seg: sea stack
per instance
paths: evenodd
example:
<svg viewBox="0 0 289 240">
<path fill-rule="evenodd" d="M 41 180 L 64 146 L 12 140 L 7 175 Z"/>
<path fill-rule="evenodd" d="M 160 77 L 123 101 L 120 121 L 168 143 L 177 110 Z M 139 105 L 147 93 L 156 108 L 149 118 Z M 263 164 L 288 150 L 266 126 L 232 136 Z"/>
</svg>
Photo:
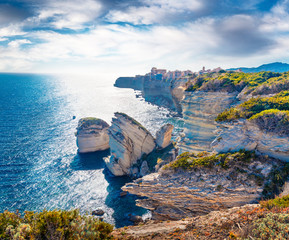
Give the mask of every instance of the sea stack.
<svg viewBox="0 0 289 240">
<path fill-rule="evenodd" d="M 156 136 L 156 142 L 159 148 L 165 148 L 171 144 L 172 131 L 173 131 L 174 126 L 171 124 L 166 124 L 163 126 L 157 131 Z"/>
<path fill-rule="evenodd" d="M 91 117 L 86 117 L 88 118 L 84 118 L 80 119 L 78 125 L 76 134 L 77 140 L 78 151 L 81 153 L 100 151 L 104 150 L 109 149 L 109 138 L 107 130 L 108 130 L 109 126 L 105 121 L 97 118 Z"/>
<path fill-rule="evenodd" d="M 112 155 L 105 159 L 106 164 L 109 170 L 116 176 L 124 176 L 122 175 L 137 176 L 139 173 L 141 165 L 142 167 L 142 162 L 138 160 L 140 160 L 144 154 L 149 154 L 154 150 L 156 146 L 155 141 L 153 137 L 149 131 L 145 129 L 142 125 L 135 120 L 129 116 L 123 113 L 115 113 L 115 118 L 113 118 L 111 127 L 108 129 L 110 150 Z"/>
</svg>

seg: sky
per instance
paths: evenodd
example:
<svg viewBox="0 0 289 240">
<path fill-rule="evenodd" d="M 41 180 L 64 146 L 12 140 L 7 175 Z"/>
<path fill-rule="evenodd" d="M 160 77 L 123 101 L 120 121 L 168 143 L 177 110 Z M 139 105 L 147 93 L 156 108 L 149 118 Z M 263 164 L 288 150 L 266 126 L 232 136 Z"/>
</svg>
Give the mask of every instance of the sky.
<svg viewBox="0 0 289 240">
<path fill-rule="evenodd" d="M 289 0 L 136 0 L 0 0 L 0 68 L 1 72 L 85 73 L 108 74 L 114 73 L 127 76 L 149 72 L 152 66 L 160 68 L 199 71 L 203 65 L 207 68 L 254 67 L 263 64 L 277 61 L 289 63 Z"/>
</svg>

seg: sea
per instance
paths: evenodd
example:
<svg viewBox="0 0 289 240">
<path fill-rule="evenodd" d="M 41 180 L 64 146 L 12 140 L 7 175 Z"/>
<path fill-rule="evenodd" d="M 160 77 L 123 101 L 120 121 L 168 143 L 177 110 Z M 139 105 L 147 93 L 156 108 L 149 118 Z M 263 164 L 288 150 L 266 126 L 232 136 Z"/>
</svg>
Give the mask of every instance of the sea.
<svg viewBox="0 0 289 240">
<path fill-rule="evenodd" d="M 147 102 L 141 97 L 139 93 L 131 89 L 124 89 L 113 87 L 114 79 L 108 77 L 31 74 L 0 73 L 0 213 L 5 210 L 14 211 L 19 210 L 22 214 L 25 210 L 36 211 L 58 209 L 78 209 L 84 214 L 100 208 L 105 211 L 104 220 L 118 227 L 133 224 L 130 220 L 130 215 L 139 215 L 145 218 L 150 216 L 150 212 L 135 205 L 137 197 L 129 194 L 120 198 L 121 187 L 132 179 L 125 177 L 114 177 L 105 167 L 103 157 L 109 156 L 109 150 L 95 153 L 79 154 L 77 150 L 75 133 L 79 118 L 85 117 L 95 117 L 100 118 L 110 123 L 115 112 L 123 112 L 131 116 L 141 123 L 154 134 L 164 124 L 169 122 L 177 126 L 174 135 L 176 135 L 182 121 L 174 117 L 170 110 Z"/>
</svg>

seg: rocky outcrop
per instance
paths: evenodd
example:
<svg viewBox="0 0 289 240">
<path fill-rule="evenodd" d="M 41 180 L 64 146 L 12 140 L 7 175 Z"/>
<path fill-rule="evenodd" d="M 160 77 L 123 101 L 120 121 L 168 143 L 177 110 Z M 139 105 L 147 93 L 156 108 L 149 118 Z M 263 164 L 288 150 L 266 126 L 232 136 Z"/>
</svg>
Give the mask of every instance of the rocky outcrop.
<svg viewBox="0 0 289 240">
<path fill-rule="evenodd" d="M 111 126 L 108 131 L 109 135 L 109 143 L 111 152 L 111 156 L 105 159 L 106 164 L 109 170 L 116 176 L 121 176 L 125 175 L 134 176 L 138 175 L 140 166 L 143 164 L 138 162 L 144 154 L 149 154 L 154 150 L 156 146 L 155 141 L 153 137 L 148 130 L 145 129 L 142 125 L 132 118 L 125 114 L 121 113 L 115 113 L 115 118 L 113 118 Z"/>
<path fill-rule="evenodd" d="M 156 142 L 158 146 L 158 147 L 162 148 L 166 148 L 171 142 L 172 133 L 174 126 L 171 124 L 166 124 L 160 128 L 156 133 Z"/>
<path fill-rule="evenodd" d="M 176 79 L 170 80 L 164 79 L 162 80 L 152 79 L 148 75 L 144 76 L 128 77 L 121 77 L 116 80 L 114 86 L 122 88 L 130 88 L 141 91 L 141 94 L 147 102 L 150 102 L 159 106 L 170 108 L 171 110 L 175 111 L 179 114 L 183 113 L 182 112 L 182 108 L 180 102 L 183 99 L 185 87 L 187 79 Z"/>
<path fill-rule="evenodd" d="M 219 210 L 243 205 L 249 203 L 254 203 L 260 199 L 266 182 L 269 182 L 270 170 L 277 166 L 281 166 L 280 161 L 261 156 L 248 162 L 232 162 L 228 168 L 224 168 L 217 166 L 210 168 L 198 168 L 188 171 L 184 171 L 180 169 L 176 171 L 162 168 L 158 173 L 152 173 L 125 185 L 122 189 L 131 193 L 146 198 L 137 200 L 137 205 L 151 210 L 153 219 L 162 220 L 175 220 L 198 215 L 203 215 L 215 210 Z"/>
<path fill-rule="evenodd" d="M 236 207 L 220 211 L 213 211 L 206 215 L 189 218 L 183 218 L 182 220 L 174 221 L 167 220 L 163 221 L 150 220 L 136 226 L 127 226 L 122 228 L 114 229 L 113 234 L 113 239 L 132 240 L 145 240 L 184 239 L 188 240 L 193 239 L 207 240 L 216 239 L 231 239 L 230 234 L 234 232 L 231 236 L 244 236 L 245 231 L 250 233 L 248 229 L 252 229 L 253 223 L 256 218 L 261 218 L 256 213 L 259 206 L 258 204 L 248 204 L 241 207 Z M 248 220 L 244 222 L 244 218 L 245 216 Z M 251 214 L 249 218 L 247 213 Z M 245 239 L 244 237 L 239 239 Z"/>
<path fill-rule="evenodd" d="M 146 77 L 142 76 L 137 76 L 135 77 L 119 77 L 116 81 L 114 85 L 115 87 L 124 88 L 132 88 L 136 90 L 143 90 L 143 86 L 144 78 Z"/>
<path fill-rule="evenodd" d="M 285 136 L 281 136 L 275 133 L 269 132 L 261 129 L 253 121 L 243 120 L 239 120 L 234 122 L 220 125 L 222 131 L 212 143 L 211 145 L 214 150 L 218 152 L 236 151 L 242 149 L 251 150 L 255 150 L 260 153 L 266 155 L 280 159 L 285 161 L 289 161 L 289 138 Z"/>
<path fill-rule="evenodd" d="M 93 152 L 98 151 L 105 150 L 109 148 L 109 137 L 107 132 L 109 125 L 104 121 L 100 119 L 90 117 L 88 118 L 84 118 L 80 119 L 78 125 L 76 134 L 77 140 L 78 151 L 81 153 Z"/>
<path fill-rule="evenodd" d="M 184 129 L 181 140 L 178 145 L 179 145 L 182 152 L 187 151 L 194 151 L 198 152 L 205 151 L 211 151 L 210 143 L 216 138 L 217 134 L 217 125 L 215 119 L 219 113 L 223 112 L 227 108 L 228 108 L 237 101 L 236 97 L 238 93 L 236 92 L 232 93 L 222 92 L 212 92 L 197 91 L 193 92 L 185 92 L 185 99 L 181 102 L 183 110 Z"/>
</svg>

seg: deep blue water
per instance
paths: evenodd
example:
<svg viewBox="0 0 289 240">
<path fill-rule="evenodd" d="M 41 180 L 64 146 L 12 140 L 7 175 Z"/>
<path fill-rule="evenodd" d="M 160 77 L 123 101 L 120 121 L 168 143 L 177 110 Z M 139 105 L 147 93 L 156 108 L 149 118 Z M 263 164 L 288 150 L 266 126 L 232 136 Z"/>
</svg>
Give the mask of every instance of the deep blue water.
<svg viewBox="0 0 289 240">
<path fill-rule="evenodd" d="M 69 209 L 78 208 L 83 212 L 101 208 L 106 212 L 105 220 L 116 225 L 117 227 L 130 224 L 128 214 L 134 213 L 139 215 L 148 214 L 146 210 L 135 206 L 135 196 L 130 195 L 119 197 L 120 188 L 131 179 L 123 177 L 113 177 L 106 169 L 102 158 L 109 155 L 109 151 L 85 154 L 78 154 L 74 135 L 79 118 L 89 116 L 95 116 L 110 122 L 114 112 L 119 111 L 127 113 L 142 123 L 153 133 L 163 124 L 174 120 L 167 109 L 157 107 L 147 103 L 141 98 L 136 98 L 133 90 L 113 88 L 113 79 L 105 79 L 96 77 L 35 75 L 31 74 L 0 74 L 0 213 L 6 209 L 14 211 L 18 208 L 21 212 L 25 210 L 60 209 Z"/>
</svg>

